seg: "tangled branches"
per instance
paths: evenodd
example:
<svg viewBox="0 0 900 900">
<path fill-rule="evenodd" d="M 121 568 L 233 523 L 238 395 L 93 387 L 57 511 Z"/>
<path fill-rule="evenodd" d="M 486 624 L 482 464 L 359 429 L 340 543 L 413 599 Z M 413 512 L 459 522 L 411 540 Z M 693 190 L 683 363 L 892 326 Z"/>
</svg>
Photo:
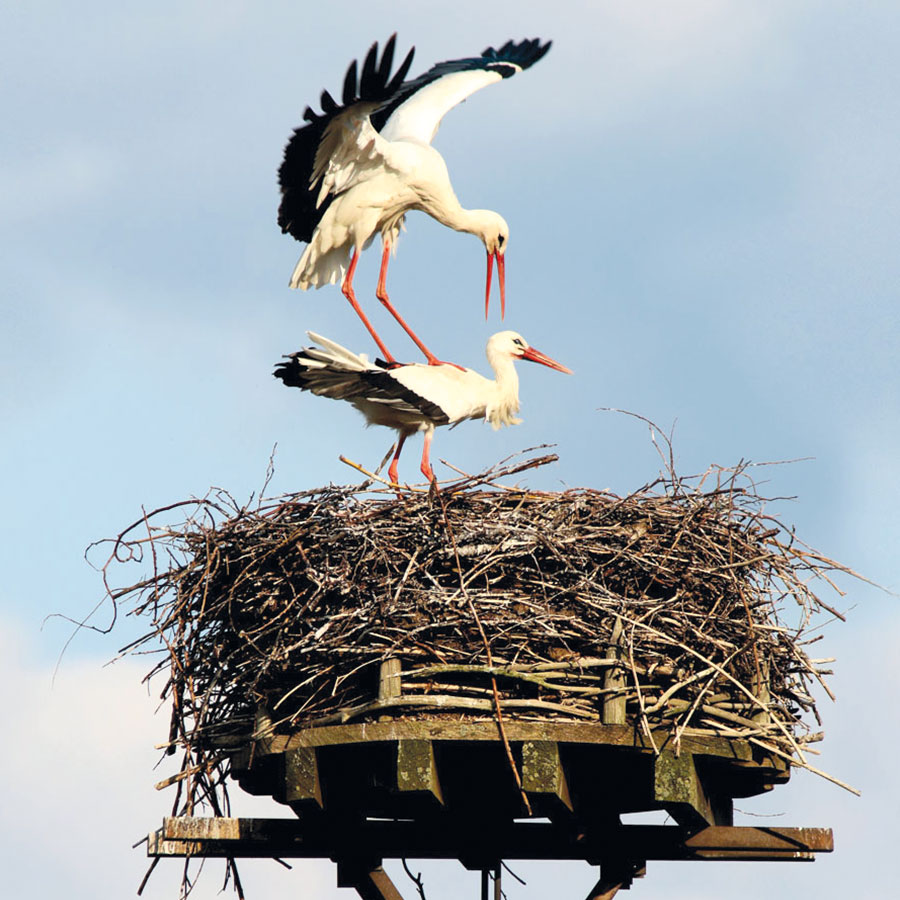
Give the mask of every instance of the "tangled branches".
<svg viewBox="0 0 900 900">
<path fill-rule="evenodd" d="M 126 650 L 160 650 L 150 676 L 165 672 L 172 714 L 169 748 L 186 752 L 178 782 L 181 813 L 222 794 L 227 755 L 264 729 L 281 731 L 387 715 L 492 717 L 498 700 L 504 717 L 632 724 L 650 736 L 712 735 L 749 741 L 809 769 L 806 745 L 821 738 L 814 688 L 827 689 L 825 663 L 806 652 L 824 618 L 842 616 L 813 593 L 810 584 L 832 584 L 829 573 L 847 569 L 800 544 L 766 509 L 743 466 L 690 479 L 665 477 L 626 497 L 585 489 L 546 494 L 502 486 L 501 477 L 550 460 L 545 458 L 460 481 L 440 496 L 332 486 L 243 507 L 221 492 L 191 503 L 189 516 L 179 525 L 158 525 L 155 512 L 117 539 L 111 562 L 151 555 L 153 574 L 109 595 L 149 622 L 148 632 Z M 385 660 L 399 661 L 400 690 L 379 697 L 379 670 Z"/>
</svg>

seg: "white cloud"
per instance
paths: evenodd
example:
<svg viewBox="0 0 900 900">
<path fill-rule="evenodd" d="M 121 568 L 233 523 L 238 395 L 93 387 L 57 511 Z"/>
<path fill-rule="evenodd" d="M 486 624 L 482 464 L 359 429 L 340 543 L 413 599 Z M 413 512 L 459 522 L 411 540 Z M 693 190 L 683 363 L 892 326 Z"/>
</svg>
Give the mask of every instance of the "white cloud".
<svg viewBox="0 0 900 900">
<path fill-rule="evenodd" d="M 52 668 L 34 664 L 29 640 L 17 623 L 7 619 L 0 626 L 0 682 L 10 691 L 4 701 L 5 733 L 0 746 L 0 768 L 6 774 L 0 840 L 4 849 L 3 879 L 5 896 L 79 899 L 133 896 L 148 865 L 142 849 L 131 845 L 157 826 L 170 810 L 172 791 L 155 792 L 153 784 L 169 773 L 154 767 L 160 755 L 154 748 L 167 732 L 165 712 L 154 716 L 155 702 L 141 682 L 147 664 L 128 659 L 104 668 L 100 660 L 63 661 L 52 685 Z M 347 897 L 336 889 L 333 864 L 325 861 L 297 861 L 292 872 L 268 861 L 247 861 L 239 867 L 249 897 L 294 895 L 300 886 L 317 897 Z M 172 900 L 177 896 L 182 864 L 177 860 L 162 860 L 142 896 L 147 900 Z M 235 789 L 236 814 L 284 816 L 286 810 L 270 801 L 248 797 Z M 200 900 L 219 896 L 224 868 L 214 860 L 206 866 L 193 897 Z"/>
</svg>

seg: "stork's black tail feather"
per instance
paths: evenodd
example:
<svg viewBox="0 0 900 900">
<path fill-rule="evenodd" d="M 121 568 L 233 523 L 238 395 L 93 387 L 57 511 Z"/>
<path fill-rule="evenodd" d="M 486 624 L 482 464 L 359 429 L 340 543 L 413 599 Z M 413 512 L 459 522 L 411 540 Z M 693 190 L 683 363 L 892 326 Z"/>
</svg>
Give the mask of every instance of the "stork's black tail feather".
<svg viewBox="0 0 900 900">
<path fill-rule="evenodd" d="M 304 351 L 298 351 L 284 357 L 287 361 L 278 363 L 273 373 L 274 377 L 279 378 L 287 386 L 308 389 L 309 381 L 308 377 L 309 371 L 305 366 L 303 361 L 311 359 Z"/>
</svg>

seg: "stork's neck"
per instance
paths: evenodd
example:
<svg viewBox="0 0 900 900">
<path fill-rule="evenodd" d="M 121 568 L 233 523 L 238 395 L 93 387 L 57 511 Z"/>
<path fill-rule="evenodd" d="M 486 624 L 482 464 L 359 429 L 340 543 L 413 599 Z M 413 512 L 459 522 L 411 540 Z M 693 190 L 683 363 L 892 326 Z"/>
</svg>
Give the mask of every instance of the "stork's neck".
<svg viewBox="0 0 900 900">
<path fill-rule="evenodd" d="M 489 352 L 488 359 L 495 375 L 494 384 L 494 402 L 487 407 L 486 416 L 495 429 L 505 425 L 518 424 L 519 420 L 515 416 L 519 409 L 519 399 L 518 395 L 519 381 L 513 359 L 506 353 L 493 354 Z"/>
<path fill-rule="evenodd" d="M 463 208 L 453 192 L 438 199 L 434 199 L 428 208 L 428 212 L 442 224 L 455 230 L 474 234 L 483 238 L 490 217 L 494 217 L 497 215 L 488 210 L 476 209 L 471 210 Z"/>
</svg>

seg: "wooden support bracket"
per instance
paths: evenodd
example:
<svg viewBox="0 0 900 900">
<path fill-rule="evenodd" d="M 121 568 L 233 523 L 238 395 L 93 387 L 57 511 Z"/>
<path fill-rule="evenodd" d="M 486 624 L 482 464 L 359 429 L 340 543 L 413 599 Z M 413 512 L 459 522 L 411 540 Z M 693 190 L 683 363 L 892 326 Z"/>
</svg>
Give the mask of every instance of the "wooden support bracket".
<svg viewBox="0 0 900 900">
<path fill-rule="evenodd" d="M 320 809 L 324 808 L 323 796 L 318 767 L 317 752 L 316 747 L 298 747 L 284 753 L 284 803 L 309 807 L 316 806 Z"/>
<path fill-rule="evenodd" d="M 710 825 L 720 824 L 729 811 L 723 810 L 718 816 L 697 772 L 694 755 L 685 751 L 677 755 L 669 750 L 662 750 L 654 761 L 654 800 L 662 805 L 679 824 L 690 827 L 704 827 Z"/>
<path fill-rule="evenodd" d="M 534 802 L 535 809 L 553 819 L 567 813 L 571 814 L 574 810 L 563 766 L 561 760 L 558 742 L 553 741 L 524 741 L 522 745 L 522 788 Z"/>
<path fill-rule="evenodd" d="M 399 740 L 397 744 L 397 759 L 396 772 L 397 790 L 402 793 L 412 792 L 430 796 L 440 805 L 444 805 L 444 800 L 435 759 L 433 743 L 428 740 Z"/>
</svg>

